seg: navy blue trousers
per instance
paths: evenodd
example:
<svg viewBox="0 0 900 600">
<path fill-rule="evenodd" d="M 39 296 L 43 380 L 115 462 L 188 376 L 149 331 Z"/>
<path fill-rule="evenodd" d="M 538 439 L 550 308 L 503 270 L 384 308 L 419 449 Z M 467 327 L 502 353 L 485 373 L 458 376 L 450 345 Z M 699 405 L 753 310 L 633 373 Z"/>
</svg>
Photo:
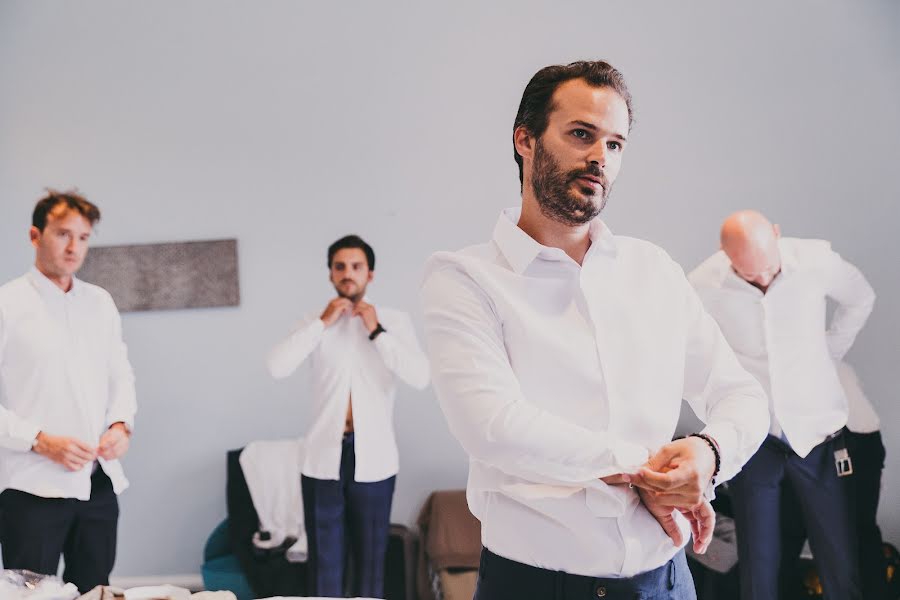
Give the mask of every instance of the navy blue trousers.
<svg viewBox="0 0 900 600">
<path fill-rule="evenodd" d="M 67 498 L 43 498 L 17 490 L 7 489 L 0 493 L 0 541 L 4 569 L 25 569 L 44 574 L 57 575 L 61 554 L 65 559 L 64 581 L 74 583 L 83 594 L 98 585 L 108 585 L 108 578 L 115 561 L 119 507 L 111 481 L 99 466 L 91 477 L 91 492 L 89 501 Z"/>
<path fill-rule="evenodd" d="M 862 593 L 864 600 L 887 600 L 886 565 L 882 549 L 883 539 L 876 520 L 881 488 L 881 477 L 885 459 L 885 451 L 880 432 L 869 433 L 847 432 L 847 443 L 854 471 L 849 480 L 854 494 L 856 526 L 859 544 L 859 565 Z M 783 495 L 782 513 L 784 522 L 783 537 L 783 555 L 784 573 L 797 573 L 798 557 L 807 538 L 807 534 L 799 502 L 793 490 L 788 488 Z M 795 595 L 800 588 L 800 582 L 788 580 L 787 591 Z"/>
<path fill-rule="evenodd" d="M 801 458 L 784 442 L 770 435 L 761 447 L 729 485 L 735 516 L 739 556 L 741 600 L 777 600 L 788 587 L 792 573 L 786 572 L 785 552 L 800 552 L 784 547 L 784 535 L 794 527 L 790 519 L 801 518 L 807 534 L 827 600 L 860 600 L 856 523 L 852 490 L 852 477 L 838 477 L 833 454 L 840 438 L 825 441 L 814 448 L 807 457 Z M 792 491 L 797 500 L 798 513 L 794 515 L 783 514 L 782 506 L 787 491 Z"/>
<path fill-rule="evenodd" d="M 629 578 L 597 578 L 544 569 L 524 564 L 496 555 L 485 548 L 482 552 L 477 584 L 474 600 L 516 600 L 529 599 L 552 600 L 646 600 L 697 600 L 694 585 L 683 551 L 679 551 L 668 563 L 654 570 Z"/>
<path fill-rule="evenodd" d="M 310 584 L 309 595 L 328 597 L 344 597 L 345 560 L 349 553 L 353 561 L 355 577 L 350 592 L 352 596 L 384 598 L 385 559 L 389 535 L 391 506 L 396 477 L 376 482 L 358 482 L 354 481 L 355 465 L 354 437 L 351 433 L 344 436 L 339 480 L 323 480 L 302 476 L 302 488 L 309 553 Z"/>
</svg>

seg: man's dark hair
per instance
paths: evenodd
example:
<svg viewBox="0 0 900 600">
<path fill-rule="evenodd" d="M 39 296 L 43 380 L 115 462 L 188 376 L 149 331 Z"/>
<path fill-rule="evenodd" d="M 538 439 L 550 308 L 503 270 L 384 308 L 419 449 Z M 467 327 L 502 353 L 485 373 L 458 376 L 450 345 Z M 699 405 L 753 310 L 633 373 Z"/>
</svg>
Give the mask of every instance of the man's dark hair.
<svg viewBox="0 0 900 600">
<path fill-rule="evenodd" d="M 603 61 L 579 61 L 564 65 L 555 65 L 546 67 L 540 70 L 531 78 L 524 91 L 514 123 L 514 133 L 521 125 L 537 140 L 547 128 L 550 113 L 555 109 L 552 103 L 553 94 L 561 84 L 574 79 L 583 79 L 595 87 L 609 87 L 620 95 L 625 101 L 629 116 L 629 131 L 633 121 L 632 99 L 622 74 L 608 63 Z M 523 160 L 516 150 L 514 142 L 514 158 L 519 168 L 520 183 L 523 184 Z"/>
<path fill-rule="evenodd" d="M 357 235 L 348 235 L 339 239 L 329 246 L 328 251 L 328 258 L 327 267 L 331 268 L 334 255 L 340 250 L 348 248 L 356 248 L 360 249 L 365 253 L 369 270 L 374 272 L 375 266 L 375 255 L 372 247 Z"/>
<path fill-rule="evenodd" d="M 98 207 L 89 201 L 75 190 L 70 190 L 61 192 L 49 188 L 45 197 L 38 201 L 34 209 L 32 219 L 32 225 L 42 233 L 46 226 L 48 216 L 58 205 L 65 205 L 67 209 L 76 211 L 88 220 L 92 226 L 100 219 L 100 211 Z"/>
</svg>

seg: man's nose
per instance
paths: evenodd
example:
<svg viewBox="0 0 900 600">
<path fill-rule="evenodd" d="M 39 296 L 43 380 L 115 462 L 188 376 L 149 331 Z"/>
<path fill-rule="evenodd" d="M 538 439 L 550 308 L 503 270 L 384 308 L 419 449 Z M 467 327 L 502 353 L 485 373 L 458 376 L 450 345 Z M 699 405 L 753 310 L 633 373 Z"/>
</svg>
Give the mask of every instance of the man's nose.
<svg viewBox="0 0 900 600">
<path fill-rule="evenodd" d="M 605 141 L 592 145 L 588 158 L 589 162 L 603 170 L 605 167 L 607 151 Z"/>
</svg>

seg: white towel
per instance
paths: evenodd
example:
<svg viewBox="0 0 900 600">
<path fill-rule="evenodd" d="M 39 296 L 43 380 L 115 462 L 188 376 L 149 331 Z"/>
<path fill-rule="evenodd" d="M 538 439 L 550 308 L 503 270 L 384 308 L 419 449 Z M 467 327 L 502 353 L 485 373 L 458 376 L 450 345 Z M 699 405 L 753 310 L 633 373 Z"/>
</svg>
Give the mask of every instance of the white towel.
<svg viewBox="0 0 900 600">
<path fill-rule="evenodd" d="M 269 550 L 282 546 L 289 537 L 297 540 L 284 552 L 289 562 L 302 562 L 306 560 L 308 551 L 301 491 L 301 470 L 304 448 L 303 438 L 282 440 L 258 441 L 249 443 L 241 453 L 239 460 L 255 508 L 259 518 L 259 531 L 254 534 L 253 543 L 258 549 Z"/>
</svg>

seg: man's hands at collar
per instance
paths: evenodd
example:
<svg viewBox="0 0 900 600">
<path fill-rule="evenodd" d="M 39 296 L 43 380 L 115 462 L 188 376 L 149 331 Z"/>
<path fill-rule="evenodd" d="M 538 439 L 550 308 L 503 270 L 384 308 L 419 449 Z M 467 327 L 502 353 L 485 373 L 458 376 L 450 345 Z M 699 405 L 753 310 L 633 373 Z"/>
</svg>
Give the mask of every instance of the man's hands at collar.
<svg viewBox="0 0 900 600">
<path fill-rule="evenodd" d="M 360 317 L 369 334 L 373 332 L 377 329 L 379 323 L 377 313 L 374 306 L 362 300 L 354 304 L 350 299 L 342 297 L 337 297 L 329 302 L 320 317 L 325 326 L 329 327 L 338 321 L 342 315 L 347 314 L 353 317 Z"/>
</svg>

